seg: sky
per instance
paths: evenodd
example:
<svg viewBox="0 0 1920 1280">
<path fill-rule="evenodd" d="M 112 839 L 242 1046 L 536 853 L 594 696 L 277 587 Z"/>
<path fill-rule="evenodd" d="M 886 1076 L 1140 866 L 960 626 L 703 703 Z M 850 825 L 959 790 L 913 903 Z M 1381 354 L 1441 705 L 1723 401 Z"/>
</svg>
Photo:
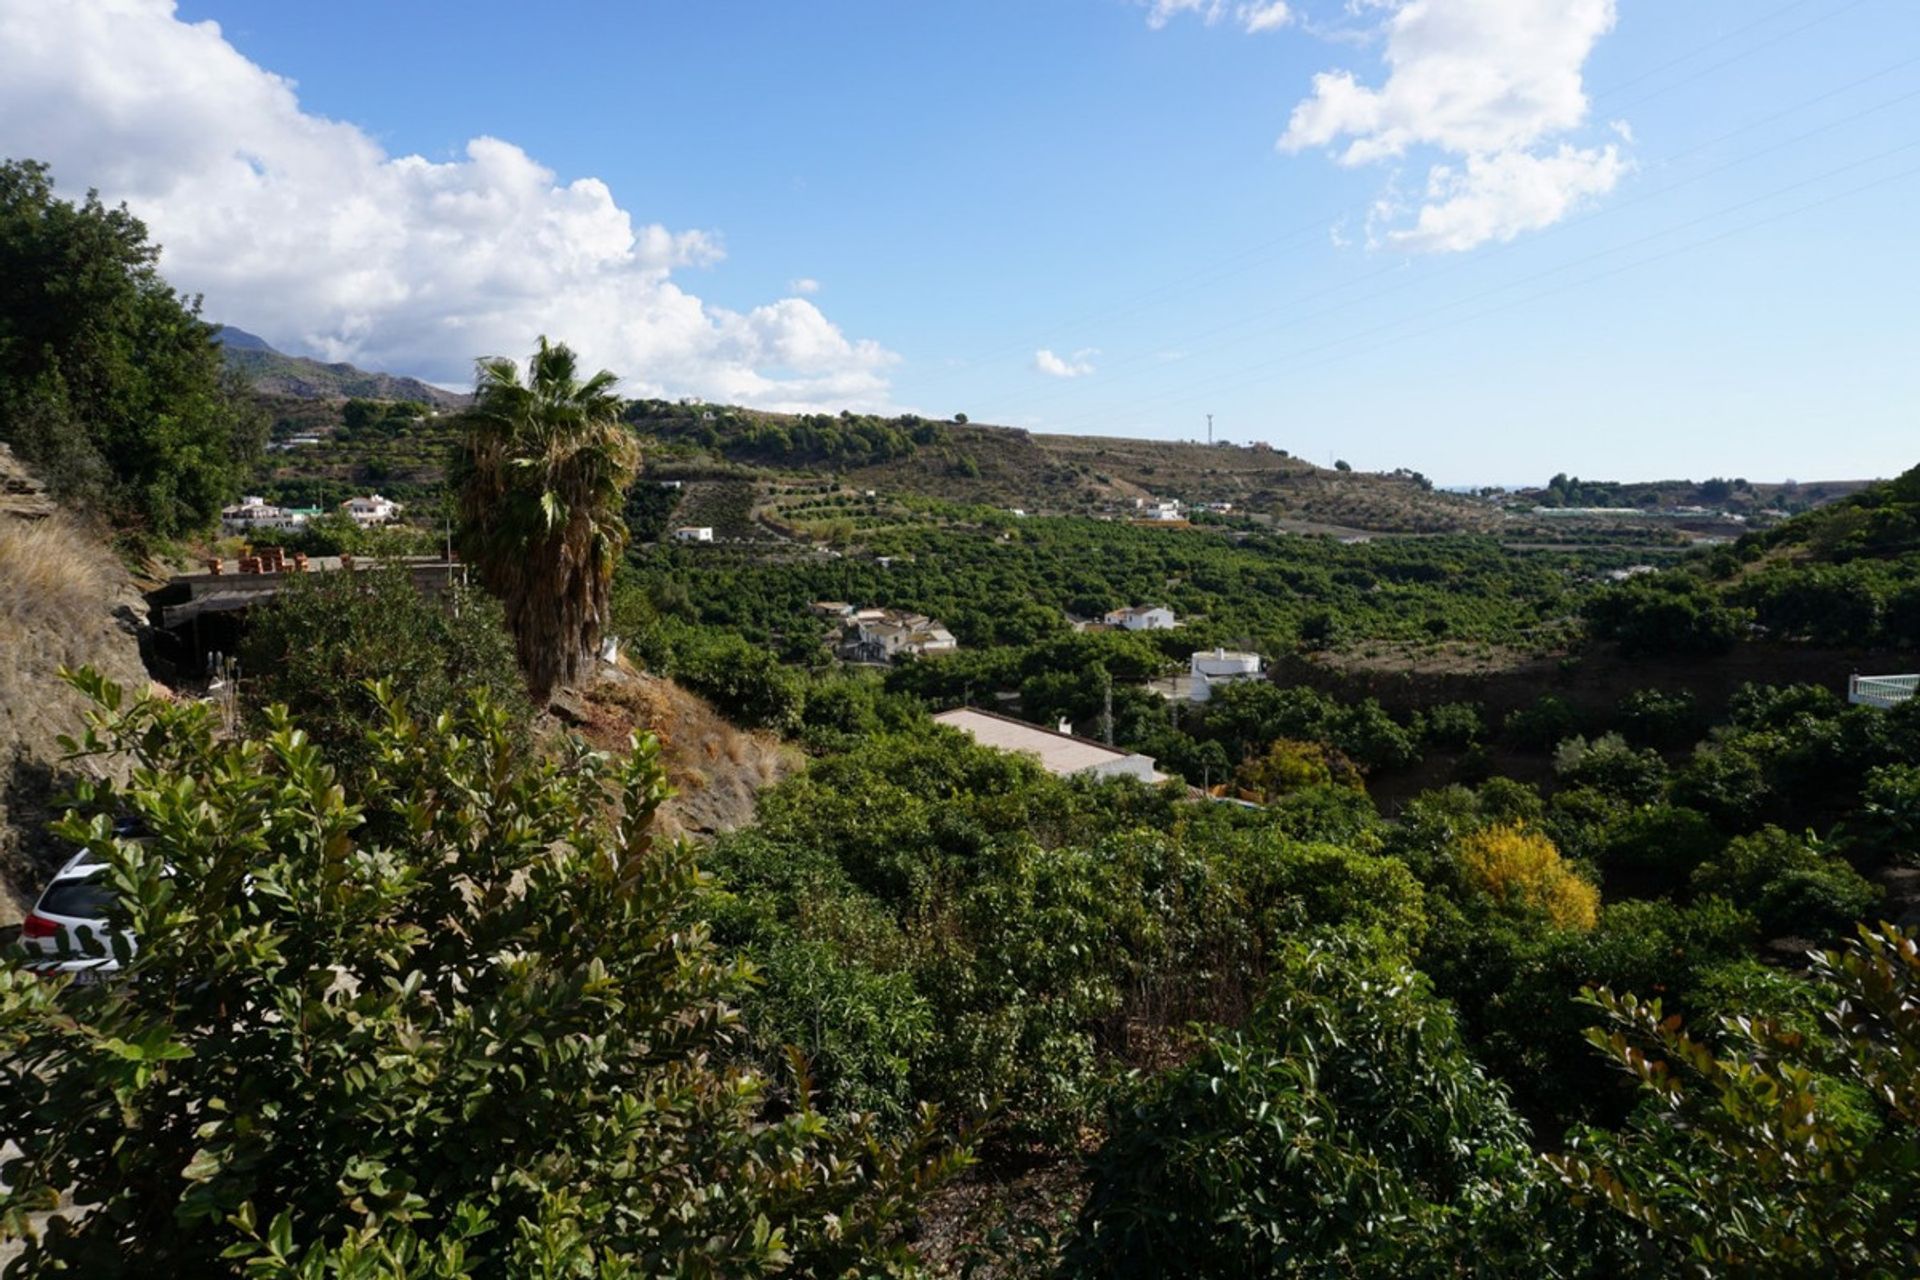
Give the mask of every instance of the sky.
<svg viewBox="0 0 1920 1280">
<path fill-rule="evenodd" d="M 127 201 L 163 245 L 162 270 L 213 318 L 257 333 L 283 349 L 463 386 L 478 355 L 523 354 L 544 333 L 621 375 L 627 392 L 801 411 L 909 411 L 1064 432 L 1197 440 L 1264 441 L 1324 464 L 1418 469 L 1442 484 L 1539 483 L 1561 471 L 1593 478 L 1850 478 L 1894 474 L 1920 461 L 1920 4 L 1898 0 L 730 0 L 522 4 L 373 0 L 0 0 L 0 156 L 47 160 L 62 191 Z"/>
</svg>

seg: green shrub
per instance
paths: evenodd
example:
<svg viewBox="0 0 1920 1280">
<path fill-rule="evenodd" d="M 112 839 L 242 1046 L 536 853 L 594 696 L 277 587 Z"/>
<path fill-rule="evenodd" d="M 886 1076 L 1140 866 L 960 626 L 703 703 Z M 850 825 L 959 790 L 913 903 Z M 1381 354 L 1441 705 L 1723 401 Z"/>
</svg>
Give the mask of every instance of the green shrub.
<svg viewBox="0 0 1920 1280">
<path fill-rule="evenodd" d="M 430 598 L 416 588 L 407 569 L 395 568 L 298 576 L 249 618 L 241 659 L 243 700 L 251 725 L 264 729 L 271 707 L 284 705 L 331 762 L 357 772 L 371 763 L 366 725 L 377 722 L 383 712 L 370 682 L 386 681 L 416 716 L 428 721 L 465 703 L 475 692 L 481 692 L 516 725 L 525 726 L 532 713 L 499 605 L 488 596 L 455 584 L 442 597 Z"/>
<path fill-rule="evenodd" d="M 1767 936 L 1799 935 L 1823 939 L 1843 931 L 1865 915 L 1880 898 L 1880 890 L 1855 872 L 1846 862 L 1821 850 L 1817 841 L 1796 837 L 1772 825 L 1757 833 L 1732 840 L 1721 855 L 1699 867 L 1692 879 L 1697 892 L 1717 894 L 1752 910 Z"/>
<path fill-rule="evenodd" d="M 1642 689 L 1630 694 L 1620 702 L 1616 718 L 1621 731 L 1633 745 L 1669 750 L 1682 748 L 1696 741 L 1705 727 L 1704 718 L 1693 695 L 1689 692 L 1669 693 L 1654 689 Z"/>
<path fill-rule="evenodd" d="M 1439 746 L 1453 750 L 1464 750 L 1480 740 L 1485 728 L 1482 710 L 1476 703 L 1447 703 L 1429 708 L 1425 714 L 1425 731 L 1427 740 Z"/>
<path fill-rule="evenodd" d="M 1725 840 L 1705 815 L 1692 809 L 1663 804 L 1637 808 L 1610 825 L 1601 836 L 1597 856 L 1605 874 L 1605 887 L 1611 896 L 1655 897 L 1685 891 L 1696 868 L 1720 852 Z"/>
<path fill-rule="evenodd" d="M 1514 746 L 1524 750 L 1541 751 L 1549 750 L 1576 730 L 1579 722 L 1577 712 L 1563 700 L 1553 694 L 1543 694 L 1530 706 L 1513 711 L 1505 719 L 1502 726 L 1503 736 Z"/>
<path fill-rule="evenodd" d="M 647 832 L 666 787 L 650 738 L 621 766 L 579 749 L 536 763 L 516 745 L 505 717 L 481 701 L 428 725 L 414 721 L 387 689 L 367 746 L 378 770 L 348 795 L 316 749 L 279 715 L 260 739 L 222 740 L 208 708 L 171 706 L 84 676 L 75 681 L 98 701 L 82 750 L 132 756 L 131 785 L 82 794 L 103 816 L 59 827 L 108 863 L 117 936 L 139 939 L 118 981 L 81 988 L 0 966 L 0 1129 L 20 1145 L 1 1170 L 0 1235 L 69 1189 L 88 1206 L 27 1243 L 21 1270 L 99 1275 L 637 1275 L 885 1274 L 908 1265 L 898 1230 L 918 1186 L 952 1160 L 878 1141 L 864 1122 L 828 1123 L 802 1089 L 773 1101 L 766 1078 L 717 1063 L 751 970 L 722 958 L 684 917 L 700 879 L 687 846 L 656 846 Z M 144 818 L 152 842 L 116 840 L 107 812 Z"/>
<path fill-rule="evenodd" d="M 1618 733 L 1610 733 L 1591 740 L 1577 736 L 1561 742 L 1554 751 L 1554 770 L 1559 783 L 1570 788 L 1591 788 L 1605 795 L 1633 804 L 1651 804 L 1664 793 L 1667 769 L 1658 753 L 1650 749 L 1633 749 Z"/>
<path fill-rule="evenodd" d="M 1289 947 L 1248 1027 L 1212 1033 L 1196 1061 L 1141 1084 L 1112 1118 L 1112 1133 L 1092 1163 L 1092 1187 L 1068 1253 L 1067 1274 L 1089 1277 L 1182 1275 L 1196 1277 L 1459 1274 L 1458 1263 L 1468 1260 L 1486 1275 L 1519 1263 L 1526 1246 L 1503 1231 L 1476 1231 L 1476 1214 L 1525 1216 L 1530 1209 L 1525 1126 L 1467 1053 L 1448 1008 L 1405 961 L 1351 936 L 1334 936 Z"/>
<path fill-rule="evenodd" d="M 1642 576 L 1591 597 L 1582 612 L 1597 637 L 1617 642 L 1624 656 L 1711 656 L 1727 652 L 1740 638 L 1748 624 L 1749 614 L 1721 603 L 1720 598 L 1698 580 L 1675 573 Z"/>
<path fill-rule="evenodd" d="M 1920 1028 L 1912 1013 L 1920 999 L 1920 948 L 1911 934 L 1889 927 L 1815 958 L 1810 979 L 1822 1014 L 1816 1029 L 1794 1010 L 1782 1015 L 1767 1005 L 1725 1017 L 1707 1037 L 1670 1018 L 1662 1002 L 1601 990 L 1590 997 L 1608 1024 L 1589 1033 L 1595 1046 L 1641 1089 L 1646 1102 L 1629 1130 L 1581 1133 L 1565 1154 L 1547 1158 L 1580 1203 L 1633 1224 L 1664 1246 L 1659 1273 L 1758 1276 L 1888 1276 L 1913 1274 L 1920 1257 L 1920 1161 L 1914 1157 L 1914 1099 L 1920 1096 Z"/>
<path fill-rule="evenodd" d="M 58 200 L 46 165 L 32 161 L 0 161 L 0 303 L 0 439 L 10 442 L 63 500 L 141 531 L 167 538 L 208 528 L 239 487 L 266 439 L 266 423 L 239 385 L 225 374 L 213 327 L 199 319 L 198 300 L 179 296 L 157 272 L 159 249 L 124 205 L 109 210 L 92 192 L 79 205 Z"/>
<path fill-rule="evenodd" d="M 1901 861 L 1911 865 L 1920 861 L 1920 766 L 1897 764 L 1878 767 L 1868 773 L 1857 813 L 1847 824 L 1847 835 L 1853 847 L 1870 856 Z"/>
</svg>

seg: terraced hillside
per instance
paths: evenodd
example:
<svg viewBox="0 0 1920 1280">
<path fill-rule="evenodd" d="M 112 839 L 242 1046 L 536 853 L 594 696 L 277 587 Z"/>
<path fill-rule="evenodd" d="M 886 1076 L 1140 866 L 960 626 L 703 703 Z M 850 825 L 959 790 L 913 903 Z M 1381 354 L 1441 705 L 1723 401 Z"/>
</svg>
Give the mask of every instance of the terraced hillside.
<svg viewBox="0 0 1920 1280">
<path fill-rule="evenodd" d="M 1421 533 L 1493 530 L 1504 518 L 1491 505 L 1464 496 L 1434 491 L 1414 473 L 1368 474 L 1324 469 L 1266 445 L 1240 446 L 1089 436 L 1049 435 L 990 425 L 933 422 L 916 417 L 800 416 L 694 404 L 677 404 L 638 402 L 628 416 L 640 432 L 672 447 L 676 461 L 715 457 L 759 468 L 773 481 L 834 475 L 849 489 L 1049 513 L 1123 512 L 1138 498 L 1176 498 L 1188 503 L 1229 502 L 1239 511 L 1307 524 L 1384 532 Z"/>
</svg>

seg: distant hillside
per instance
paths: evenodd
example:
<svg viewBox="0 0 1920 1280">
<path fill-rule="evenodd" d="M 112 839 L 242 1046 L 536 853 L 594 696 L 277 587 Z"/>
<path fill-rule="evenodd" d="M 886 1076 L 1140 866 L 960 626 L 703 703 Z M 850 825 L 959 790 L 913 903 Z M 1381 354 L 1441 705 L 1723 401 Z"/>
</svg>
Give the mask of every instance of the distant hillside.
<svg viewBox="0 0 1920 1280">
<path fill-rule="evenodd" d="M 464 407 L 470 397 L 442 389 L 410 377 L 366 371 L 347 363 L 330 363 L 284 354 L 256 335 L 228 326 L 222 326 L 215 335 L 223 343 L 227 365 L 242 374 L 263 395 L 325 400 L 356 398 L 417 401 L 441 408 Z"/>
<path fill-rule="evenodd" d="M 1839 563 L 1861 560 L 1891 560 L 1920 554 L 1920 465 L 1892 480 L 1871 484 L 1839 500 L 1795 517 L 1753 539 L 1751 544 L 1804 561 Z"/>
<path fill-rule="evenodd" d="M 1266 445 L 1217 445 L 1111 437 L 1046 435 L 1015 428 L 901 417 L 786 415 L 722 406 L 645 401 L 634 403 L 627 416 L 642 433 L 693 451 L 686 474 L 697 474 L 701 456 L 745 464 L 786 477 L 831 475 L 851 489 L 1019 509 L 1032 514 L 1126 514 L 1138 499 L 1178 499 L 1188 504 L 1229 503 L 1233 511 L 1321 529 L 1421 533 L 1495 530 L 1504 524 L 1501 513 L 1485 501 L 1435 490 L 1415 473 L 1374 474 L 1324 469 Z M 680 473 L 669 459 L 661 458 L 661 477 Z"/>
<path fill-rule="evenodd" d="M 1522 509 L 1627 508 L 1653 513 L 1705 511 L 1748 516 L 1772 512 L 1799 513 L 1845 497 L 1875 483 L 1864 479 L 1769 483 L 1751 483 L 1743 478 L 1712 478 L 1704 481 L 1672 480 L 1637 482 L 1586 480 L 1561 474 L 1539 488 L 1522 487 L 1511 496 Z"/>
</svg>

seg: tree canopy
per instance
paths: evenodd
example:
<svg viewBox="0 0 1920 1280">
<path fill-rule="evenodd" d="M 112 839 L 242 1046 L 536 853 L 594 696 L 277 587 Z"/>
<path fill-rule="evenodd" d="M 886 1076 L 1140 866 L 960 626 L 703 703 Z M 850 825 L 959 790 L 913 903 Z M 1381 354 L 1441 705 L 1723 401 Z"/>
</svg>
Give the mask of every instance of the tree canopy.
<svg viewBox="0 0 1920 1280">
<path fill-rule="evenodd" d="M 199 299 L 181 297 L 158 273 L 159 246 L 149 242 L 145 226 L 123 206 L 108 208 L 92 191 L 78 204 L 57 198 L 48 166 L 31 160 L 0 162 L 0 433 L 64 501 L 126 525 L 166 537 L 204 529 L 244 482 L 265 439 L 265 420 L 225 373 L 212 326 L 199 319 Z"/>
</svg>

